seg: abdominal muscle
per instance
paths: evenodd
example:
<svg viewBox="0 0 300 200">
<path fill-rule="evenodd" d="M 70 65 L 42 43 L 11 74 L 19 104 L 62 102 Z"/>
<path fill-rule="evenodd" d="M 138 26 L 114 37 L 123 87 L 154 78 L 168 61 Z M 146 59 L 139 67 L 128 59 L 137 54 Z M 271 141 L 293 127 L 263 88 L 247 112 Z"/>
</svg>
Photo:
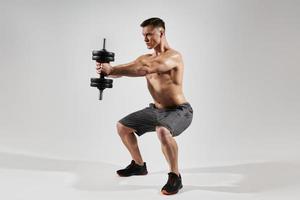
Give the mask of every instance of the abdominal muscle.
<svg viewBox="0 0 300 200">
<path fill-rule="evenodd" d="M 151 95 L 157 108 L 166 108 L 171 107 L 182 104 L 187 102 L 183 94 L 182 89 L 182 85 L 178 83 L 174 83 L 171 79 L 169 75 L 165 74 L 165 75 L 152 74 L 147 76 L 146 76 L 148 88 Z"/>
</svg>

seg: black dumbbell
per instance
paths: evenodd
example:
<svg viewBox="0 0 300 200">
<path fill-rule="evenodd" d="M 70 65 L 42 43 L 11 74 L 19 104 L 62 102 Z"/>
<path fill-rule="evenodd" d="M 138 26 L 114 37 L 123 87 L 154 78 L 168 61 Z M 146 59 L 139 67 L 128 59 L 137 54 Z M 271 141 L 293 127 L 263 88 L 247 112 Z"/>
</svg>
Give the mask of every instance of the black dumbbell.
<svg viewBox="0 0 300 200">
<path fill-rule="evenodd" d="M 92 53 L 92 60 L 95 60 L 100 63 L 108 63 L 114 61 L 114 56 L 116 55 L 112 52 L 108 52 L 105 48 L 105 44 L 106 40 L 104 37 L 103 44 L 103 49 L 101 50 L 94 50 Z M 99 90 L 100 91 L 99 100 L 102 100 L 103 90 L 107 88 L 112 88 L 113 86 L 113 80 L 111 79 L 106 79 L 104 75 L 105 74 L 100 74 L 100 78 L 91 78 L 91 81 L 90 86 L 93 87 L 97 87 Z"/>
</svg>

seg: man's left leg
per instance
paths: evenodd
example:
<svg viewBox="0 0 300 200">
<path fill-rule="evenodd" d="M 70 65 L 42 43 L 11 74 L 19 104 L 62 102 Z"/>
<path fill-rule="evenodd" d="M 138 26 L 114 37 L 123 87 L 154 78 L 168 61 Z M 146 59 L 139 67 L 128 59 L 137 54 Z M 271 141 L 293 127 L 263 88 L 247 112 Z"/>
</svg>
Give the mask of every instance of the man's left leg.
<svg viewBox="0 0 300 200">
<path fill-rule="evenodd" d="M 162 193 L 165 194 L 169 195 L 170 194 L 174 194 L 178 192 L 178 190 L 182 188 L 182 183 L 181 178 L 178 167 L 178 148 L 177 144 L 175 140 L 172 136 L 170 132 L 167 128 L 160 126 L 159 126 L 155 128 L 159 139 L 161 143 L 161 147 L 165 157 L 169 165 L 170 171 L 168 181 L 166 185 L 162 188 Z"/>
<path fill-rule="evenodd" d="M 161 126 L 157 126 L 156 129 L 157 134 L 161 144 L 162 151 L 169 165 L 170 171 L 171 172 L 173 172 L 179 175 L 178 164 L 178 148 L 177 144 L 175 140 L 172 136 L 170 132 L 167 128 Z"/>
</svg>

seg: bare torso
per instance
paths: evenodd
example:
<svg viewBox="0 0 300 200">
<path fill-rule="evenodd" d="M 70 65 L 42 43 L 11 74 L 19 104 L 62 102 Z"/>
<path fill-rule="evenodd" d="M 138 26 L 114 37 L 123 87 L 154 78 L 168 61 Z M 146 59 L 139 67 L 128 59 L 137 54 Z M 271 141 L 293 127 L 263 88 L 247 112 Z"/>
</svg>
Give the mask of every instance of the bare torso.
<svg viewBox="0 0 300 200">
<path fill-rule="evenodd" d="M 147 85 L 150 93 L 154 101 L 156 107 L 158 108 L 162 108 L 171 107 L 177 105 L 182 104 L 187 102 L 184 96 L 182 88 L 183 74 L 184 66 L 181 57 L 178 59 L 177 66 L 168 71 L 161 73 L 156 73 L 148 74 L 146 75 Z M 152 54 L 149 54 L 145 56 L 147 56 L 150 58 L 155 58 L 156 55 Z M 176 51 L 171 49 L 167 51 L 174 51 L 171 53 L 176 53 Z"/>
</svg>

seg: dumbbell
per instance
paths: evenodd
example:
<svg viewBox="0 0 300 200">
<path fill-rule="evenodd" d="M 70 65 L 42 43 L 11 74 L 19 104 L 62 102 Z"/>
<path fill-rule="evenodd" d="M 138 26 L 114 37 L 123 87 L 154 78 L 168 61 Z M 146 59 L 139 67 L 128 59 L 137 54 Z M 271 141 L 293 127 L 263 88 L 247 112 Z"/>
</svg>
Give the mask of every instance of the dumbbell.
<svg viewBox="0 0 300 200">
<path fill-rule="evenodd" d="M 92 53 L 92 60 L 95 60 L 100 63 L 108 63 L 114 61 L 114 56 L 116 55 L 112 52 L 107 51 L 105 48 L 106 39 L 104 37 L 103 44 L 103 49 L 101 50 L 93 50 Z M 90 86 L 92 87 L 96 87 L 98 88 L 100 93 L 99 96 L 99 100 L 102 100 L 103 96 L 103 90 L 107 88 L 112 88 L 113 86 L 113 80 L 111 79 L 106 79 L 104 74 L 100 73 L 100 78 L 93 78 L 89 79 L 91 80 Z"/>
</svg>

